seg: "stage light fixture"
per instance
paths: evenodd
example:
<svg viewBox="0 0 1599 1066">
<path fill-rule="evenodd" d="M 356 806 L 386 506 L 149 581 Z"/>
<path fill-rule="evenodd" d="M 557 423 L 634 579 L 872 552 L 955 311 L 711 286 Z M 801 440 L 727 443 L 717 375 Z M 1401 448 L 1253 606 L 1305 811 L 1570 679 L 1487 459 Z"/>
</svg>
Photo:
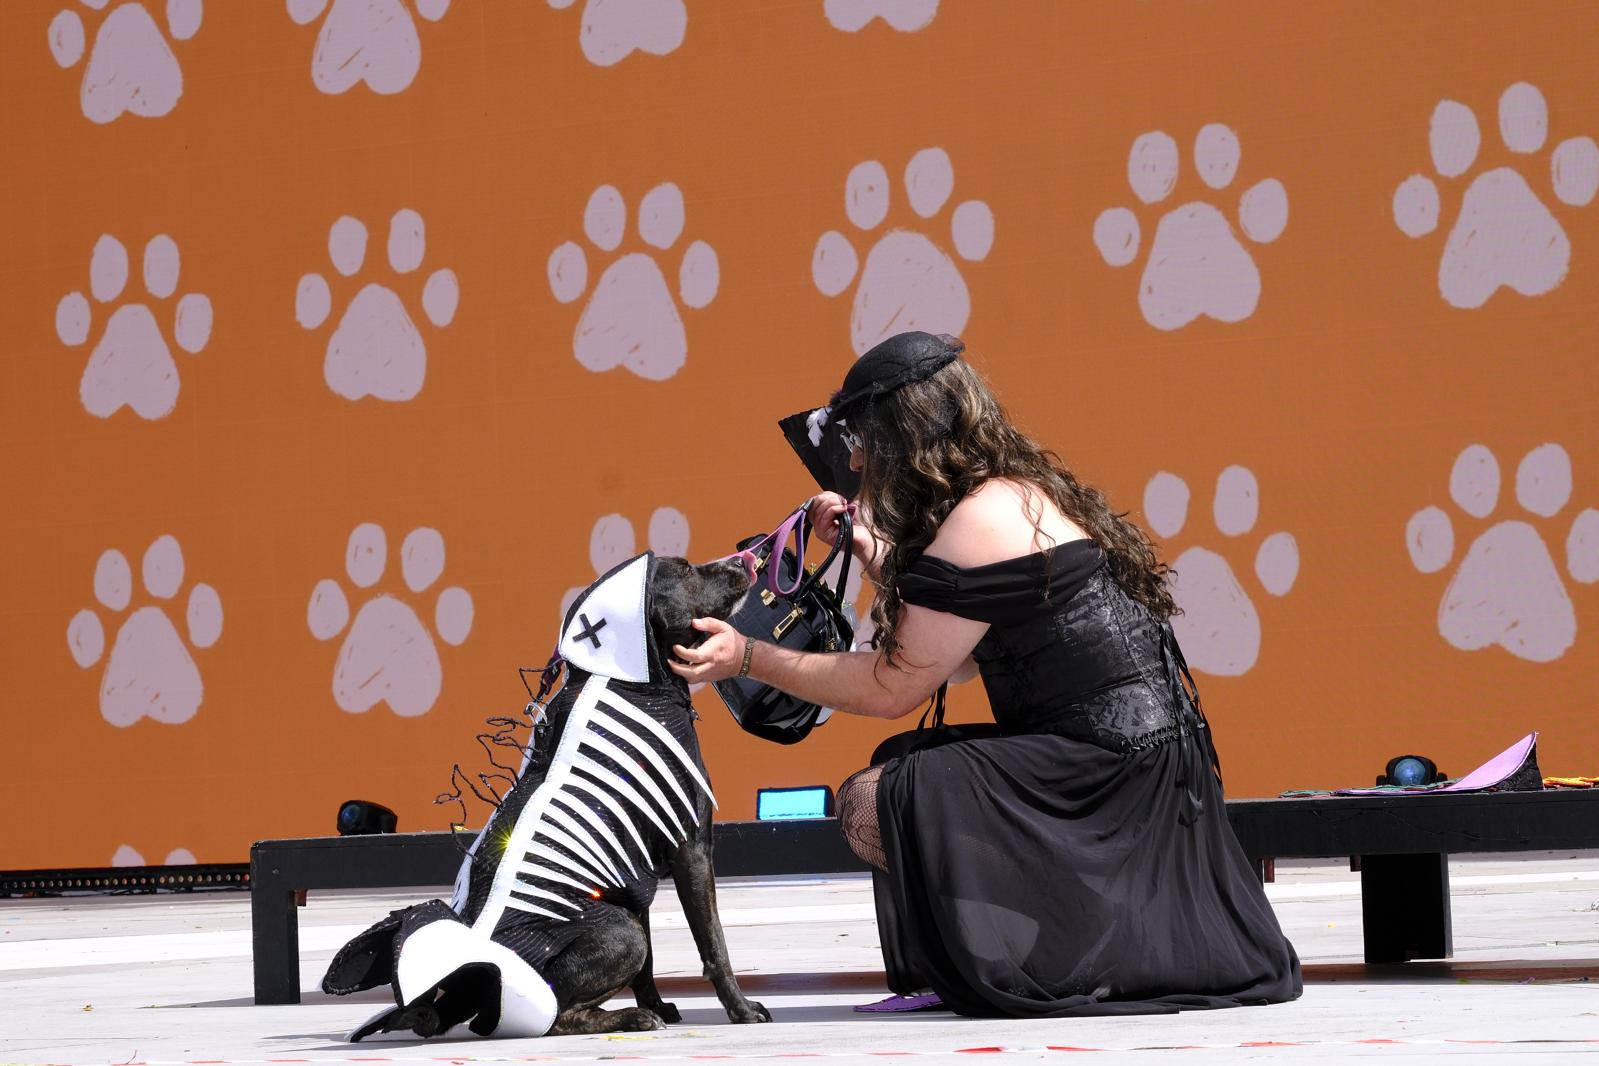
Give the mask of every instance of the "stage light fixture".
<svg viewBox="0 0 1599 1066">
<path fill-rule="evenodd" d="M 1390 759 L 1386 765 L 1384 773 L 1377 777 L 1376 784 L 1380 786 L 1387 785 L 1409 787 L 1428 785 L 1447 780 L 1447 776 L 1439 771 L 1434 761 L 1424 756 L 1412 754 L 1405 754 Z"/>
<path fill-rule="evenodd" d="M 757 820 L 818 818 L 831 816 L 834 812 L 834 797 L 831 788 L 826 785 L 757 789 Z"/>
<path fill-rule="evenodd" d="M 368 801 L 351 800 L 342 803 L 337 813 L 336 826 L 339 835 L 372 835 L 396 832 L 397 816 L 393 811 L 379 804 Z"/>
</svg>

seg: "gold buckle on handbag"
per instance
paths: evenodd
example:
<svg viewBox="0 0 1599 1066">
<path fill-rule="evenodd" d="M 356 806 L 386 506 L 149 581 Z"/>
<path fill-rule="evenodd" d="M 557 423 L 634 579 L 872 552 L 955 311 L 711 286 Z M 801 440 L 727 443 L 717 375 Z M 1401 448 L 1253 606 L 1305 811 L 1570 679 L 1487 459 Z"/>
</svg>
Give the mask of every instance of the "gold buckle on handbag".
<svg viewBox="0 0 1599 1066">
<path fill-rule="evenodd" d="M 769 589 L 763 588 L 760 591 L 760 597 L 763 604 L 769 607 L 775 602 L 776 597 Z"/>
<path fill-rule="evenodd" d="M 786 631 L 802 616 L 803 612 L 801 608 L 797 606 L 773 628 L 773 640 L 780 640 Z"/>
</svg>

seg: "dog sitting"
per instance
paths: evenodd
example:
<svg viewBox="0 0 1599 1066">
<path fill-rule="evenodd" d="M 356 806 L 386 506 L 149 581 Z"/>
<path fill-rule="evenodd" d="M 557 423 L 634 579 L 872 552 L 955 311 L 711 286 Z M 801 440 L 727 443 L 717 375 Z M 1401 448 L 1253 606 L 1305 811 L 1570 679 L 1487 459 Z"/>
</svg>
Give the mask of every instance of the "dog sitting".
<svg viewBox="0 0 1599 1066">
<path fill-rule="evenodd" d="M 466 856 L 451 904 L 435 900 L 394 912 L 340 949 L 323 980 L 323 991 L 341 995 L 390 981 L 397 1002 L 350 1034 L 354 1042 L 380 1032 L 408 1031 L 417 1035 L 537 1036 L 656 1029 L 681 1019 L 674 1005 L 663 1002 L 654 982 L 647 915 L 660 876 L 671 873 L 707 975 L 733 1023 L 770 1021 L 766 1008 L 744 997 L 733 974 L 717 912 L 711 854 L 711 814 L 714 803 L 693 726 L 694 714 L 686 684 L 667 668 L 673 644 L 692 645 L 704 637 L 690 625 L 694 617 L 727 617 L 750 583 L 738 560 L 699 565 L 646 553 L 618 566 L 591 585 L 568 610 L 557 650 L 567 669 L 566 681 L 547 706 L 537 743 L 530 746 L 517 780 Z M 606 1011 L 600 1006 L 625 988 L 632 988 L 637 1007 Z"/>
</svg>

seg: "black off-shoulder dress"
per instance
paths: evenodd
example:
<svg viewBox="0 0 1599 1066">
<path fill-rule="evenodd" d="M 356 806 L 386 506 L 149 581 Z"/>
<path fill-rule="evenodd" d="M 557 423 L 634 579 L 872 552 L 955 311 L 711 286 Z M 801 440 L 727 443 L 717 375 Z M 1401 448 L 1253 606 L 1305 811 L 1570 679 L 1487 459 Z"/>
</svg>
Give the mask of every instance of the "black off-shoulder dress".
<svg viewBox="0 0 1599 1066">
<path fill-rule="evenodd" d="M 1000 564 L 964 569 L 924 556 L 898 578 L 903 601 L 991 623 L 974 653 L 1002 735 L 923 748 L 885 764 L 877 796 L 895 928 L 884 930 L 885 957 L 897 953 L 955 1012 L 978 1016 L 1057 1016 L 1156 1013 L 1290 1001 L 1303 991 L 1299 964 L 1227 819 L 1210 735 L 1173 632 L 1115 584 L 1099 545 L 1083 539 Z"/>
</svg>

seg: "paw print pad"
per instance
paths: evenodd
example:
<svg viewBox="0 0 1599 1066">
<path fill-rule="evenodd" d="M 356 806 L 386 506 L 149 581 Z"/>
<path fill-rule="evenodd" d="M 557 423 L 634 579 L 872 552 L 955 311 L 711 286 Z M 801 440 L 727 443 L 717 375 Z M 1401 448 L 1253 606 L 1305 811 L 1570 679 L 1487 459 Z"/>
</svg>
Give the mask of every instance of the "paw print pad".
<svg viewBox="0 0 1599 1066">
<path fill-rule="evenodd" d="M 1501 166 L 1479 173 L 1466 189 L 1457 217 L 1444 244 L 1438 271 L 1439 292 L 1447 303 L 1462 310 L 1480 307 L 1502 286 L 1526 296 L 1541 296 L 1560 286 L 1568 271 L 1571 247 L 1564 228 L 1515 166 Z M 1433 111 L 1429 134 L 1430 159 L 1441 180 L 1462 177 L 1476 164 L 1482 137 L 1475 113 L 1463 103 L 1444 99 Z M 1527 157 L 1542 151 L 1548 139 L 1548 107 L 1538 88 L 1523 81 L 1507 88 L 1498 102 L 1499 139 L 1514 156 Z M 1590 204 L 1599 190 L 1599 144 L 1584 135 L 1564 140 L 1550 152 L 1548 185 L 1557 200 L 1578 208 Z M 1437 181 L 1417 173 L 1400 184 L 1393 197 L 1394 224 L 1408 237 L 1421 238 L 1433 233 L 1440 223 L 1441 199 Z"/>
<path fill-rule="evenodd" d="M 630 520 L 619 514 L 608 514 L 597 520 L 591 531 L 589 558 L 597 578 L 617 565 L 639 553 L 634 526 Z M 688 518 L 674 507 L 659 507 L 651 515 L 648 528 L 648 542 L 650 550 L 661 556 L 685 557 L 688 549 L 690 532 Z M 571 605 L 585 589 L 586 585 L 570 588 L 563 596 L 560 608 L 562 620 Z"/>
<path fill-rule="evenodd" d="M 110 865 L 114 867 L 142 867 L 151 865 L 140 851 L 130 845 L 123 844 L 116 849 L 112 856 Z M 185 865 L 192 865 L 197 863 L 195 856 L 189 849 L 180 847 L 169 851 L 160 864 L 164 866 Z"/>
<path fill-rule="evenodd" d="M 123 728 L 145 717 L 168 724 L 179 724 L 192 719 L 203 701 L 203 681 L 188 647 L 208 649 L 221 637 L 223 617 L 221 602 L 216 590 L 203 582 L 190 588 L 185 609 L 187 640 L 180 636 L 164 604 L 141 605 L 120 624 L 100 684 L 100 711 L 107 722 Z M 186 569 L 179 541 L 167 534 L 150 544 L 142 560 L 142 585 L 148 596 L 163 603 L 174 599 L 182 588 Z M 128 559 L 114 548 L 101 554 L 93 578 L 94 597 L 105 611 L 116 615 L 127 610 L 133 602 L 134 580 Z M 67 633 L 69 651 L 79 667 L 88 670 L 105 658 L 105 628 L 96 610 L 85 608 L 71 619 Z"/>
<path fill-rule="evenodd" d="M 1238 238 L 1224 213 L 1208 202 L 1194 201 L 1171 209 L 1161 216 L 1148 252 L 1139 288 L 1139 306 L 1147 323 L 1160 330 L 1176 330 L 1203 316 L 1234 324 L 1255 313 L 1262 283 L 1254 258 Z M 1172 195 L 1180 172 L 1180 152 L 1176 141 L 1163 131 L 1150 131 L 1136 138 L 1128 158 L 1127 179 L 1133 195 L 1144 205 L 1162 204 Z M 1289 201 L 1281 181 L 1267 177 L 1242 192 L 1237 209 L 1238 226 L 1250 241 L 1264 245 L 1276 240 L 1286 228 Z M 1192 152 L 1197 175 L 1205 185 L 1219 193 L 1233 185 L 1241 158 L 1239 138 L 1230 127 L 1212 123 L 1199 130 Z M 1117 268 L 1133 263 L 1144 246 L 1139 218 L 1131 208 L 1115 207 L 1103 211 L 1094 222 L 1093 240 L 1106 264 Z"/>
<path fill-rule="evenodd" d="M 863 270 L 852 240 L 839 231 L 828 231 L 819 238 L 813 254 L 812 275 L 815 286 L 824 296 L 837 297 L 856 284 L 850 323 L 852 345 L 858 356 L 889 336 L 908 330 L 955 334 L 964 332 L 970 313 L 970 296 L 959 266 L 934 240 L 918 230 L 893 228 L 877 239 L 868 252 Z M 932 221 L 948 204 L 954 191 L 954 170 L 949 156 L 942 148 L 934 147 L 917 152 L 904 169 L 904 188 L 910 208 L 921 219 Z M 882 163 L 872 160 L 855 165 L 845 182 L 845 214 L 853 225 L 867 235 L 883 226 L 890 212 L 890 179 Z M 988 205 L 979 199 L 959 203 L 949 217 L 950 244 L 965 262 L 981 262 L 990 253 L 994 238 L 994 217 Z"/>
<path fill-rule="evenodd" d="M 600 373 L 621 366 L 648 380 L 668 380 L 684 365 L 687 353 L 687 334 L 675 301 L 653 253 L 628 252 L 610 264 L 598 280 L 579 319 L 573 341 L 573 353 L 580 365 Z M 663 183 L 648 191 L 639 204 L 637 230 L 645 245 L 666 253 L 678 242 L 685 225 L 684 197 L 677 184 Z M 678 271 L 677 296 L 685 306 L 702 310 L 715 299 L 720 280 L 718 255 L 708 243 L 696 239 L 684 251 Z M 615 252 L 623 242 L 627 226 L 627 208 L 621 193 L 614 186 L 602 185 L 591 195 L 585 211 L 584 230 L 590 242 L 603 252 Z M 569 241 L 554 250 L 548 261 L 548 280 L 553 295 L 560 303 L 572 303 L 588 291 L 589 258 L 579 244 Z"/>
<path fill-rule="evenodd" d="M 1469 652 L 1496 645 L 1521 659 L 1546 663 L 1561 658 L 1576 639 L 1576 615 L 1566 584 L 1566 578 L 1584 585 L 1599 581 L 1599 510 L 1587 508 L 1576 516 L 1565 539 L 1565 570 L 1555 564 L 1543 529 L 1566 508 L 1572 493 L 1572 467 L 1567 451 L 1553 442 L 1529 451 L 1517 467 L 1515 497 L 1528 519 L 1502 519 L 1475 537 L 1446 588 L 1438 612 L 1439 634 L 1454 647 Z M 1498 509 L 1501 486 L 1500 464 L 1492 451 L 1483 445 L 1470 445 L 1459 454 L 1451 471 L 1449 493 L 1454 505 L 1471 519 L 1486 520 Z M 1456 555 L 1455 519 L 1441 507 L 1429 506 L 1413 514 L 1406 527 L 1406 542 L 1413 565 L 1422 573 L 1437 573 L 1450 565 Z"/>
<path fill-rule="evenodd" d="M 307 616 L 310 633 L 324 642 L 346 632 L 335 666 L 332 685 L 335 702 L 347 713 L 363 713 L 382 701 L 401 717 L 415 717 L 431 711 L 442 690 L 442 668 L 433 636 L 409 603 L 389 594 L 375 594 L 362 605 L 351 624 L 349 599 L 339 582 L 324 578 L 313 590 Z M 440 532 L 424 526 L 409 533 L 401 546 L 401 575 L 412 594 L 424 594 L 439 581 L 445 566 L 445 546 Z M 387 539 L 382 527 L 368 523 L 356 527 L 348 538 L 345 575 L 358 589 L 373 589 L 383 578 L 387 562 Z M 433 611 L 434 633 L 449 645 L 458 646 L 468 638 L 475 613 L 470 593 L 453 585 L 438 592 Z"/>
<path fill-rule="evenodd" d="M 1257 662 L 1262 642 L 1261 620 L 1254 601 L 1226 555 L 1197 545 L 1184 550 L 1171 565 L 1170 586 L 1181 612 L 1171 623 L 1189 664 L 1196 670 L 1219 676 L 1238 676 L 1248 672 Z M 1228 466 L 1218 477 L 1213 504 L 1214 526 L 1225 537 L 1243 537 L 1253 532 L 1258 522 L 1259 492 L 1256 476 L 1244 466 Z M 1158 472 L 1144 488 L 1144 513 L 1151 529 L 1165 540 L 1178 536 L 1186 526 L 1190 496 L 1187 482 L 1172 473 Z M 1300 559 L 1296 539 L 1287 532 L 1276 532 L 1260 540 L 1252 565 L 1260 588 L 1277 598 L 1290 592 L 1298 577 Z"/>
<path fill-rule="evenodd" d="M 422 390 L 427 370 L 427 347 L 400 294 L 386 285 L 368 281 L 349 302 L 325 347 L 324 378 L 332 392 L 355 401 L 367 396 L 396 403 L 413 399 Z M 387 248 L 388 265 L 402 279 L 419 270 L 426 252 L 425 223 L 416 211 L 402 208 L 390 220 Z M 367 257 L 368 232 L 365 225 L 351 216 L 343 216 L 329 228 L 328 253 L 337 274 L 348 278 L 360 273 Z M 444 328 L 454 320 L 461 294 L 455 271 L 446 268 L 432 271 L 421 286 L 420 301 L 424 315 L 435 327 Z M 320 329 L 329 319 L 333 304 L 332 287 L 324 275 L 312 272 L 301 277 L 294 302 L 297 321 L 308 330 Z"/>
<path fill-rule="evenodd" d="M 198 32 L 203 17 L 203 0 L 165 0 L 166 33 L 141 2 L 118 3 L 98 26 L 92 47 L 88 45 L 84 17 L 74 7 L 58 11 L 47 30 L 50 51 L 57 64 L 65 70 L 77 66 L 89 51 L 80 91 L 80 105 L 84 116 L 98 124 L 110 123 L 125 113 L 143 117 L 160 117 L 172 112 L 183 92 L 182 70 L 166 38 L 185 42 Z M 81 0 L 84 7 L 100 11 L 107 6 L 106 0 Z"/>
<path fill-rule="evenodd" d="M 824 13 L 829 23 L 837 29 L 847 32 L 857 32 L 874 20 L 881 19 L 896 30 L 903 32 L 914 32 L 922 29 L 931 23 L 938 11 L 939 0 L 825 0 Z"/>
<path fill-rule="evenodd" d="M 111 313 L 85 367 L 80 383 L 80 400 L 86 411 L 104 419 L 126 405 L 145 419 L 158 419 L 172 413 L 179 393 L 179 373 L 154 311 L 144 303 L 122 303 Z M 127 285 L 130 267 L 126 246 L 110 235 L 102 235 L 92 251 L 90 265 L 90 292 L 98 304 L 109 304 L 120 299 Z M 142 268 L 144 289 L 151 302 L 169 299 L 177 289 L 180 260 L 177 244 L 165 234 L 152 238 L 145 247 Z M 177 300 L 172 319 L 172 336 L 179 348 L 196 355 L 208 345 L 213 323 L 212 304 L 206 295 L 188 293 Z M 56 308 L 56 334 L 68 348 L 86 344 L 93 330 L 94 306 L 80 290 L 63 297 Z"/>
<path fill-rule="evenodd" d="M 341 94 L 364 82 L 375 93 L 387 95 L 401 92 L 411 85 L 421 66 L 421 43 L 412 14 L 404 0 L 332 0 L 330 9 L 329 0 L 287 0 L 288 15 L 298 25 L 308 25 L 327 13 L 317 38 L 311 66 L 313 84 L 324 94 Z M 433 23 L 444 17 L 452 0 L 413 0 L 417 15 Z"/>
<path fill-rule="evenodd" d="M 604 67 L 617 64 L 635 51 L 660 56 L 673 52 L 682 45 L 686 32 L 687 12 L 683 0 L 635 0 L 619 3 L 614 0 L 585 0 L 579 38 L 581 50 L 591 64 Z M 577 0 L 547 0 L 551 8 L 564 9 L 572 7 Z"/>
</svg>

